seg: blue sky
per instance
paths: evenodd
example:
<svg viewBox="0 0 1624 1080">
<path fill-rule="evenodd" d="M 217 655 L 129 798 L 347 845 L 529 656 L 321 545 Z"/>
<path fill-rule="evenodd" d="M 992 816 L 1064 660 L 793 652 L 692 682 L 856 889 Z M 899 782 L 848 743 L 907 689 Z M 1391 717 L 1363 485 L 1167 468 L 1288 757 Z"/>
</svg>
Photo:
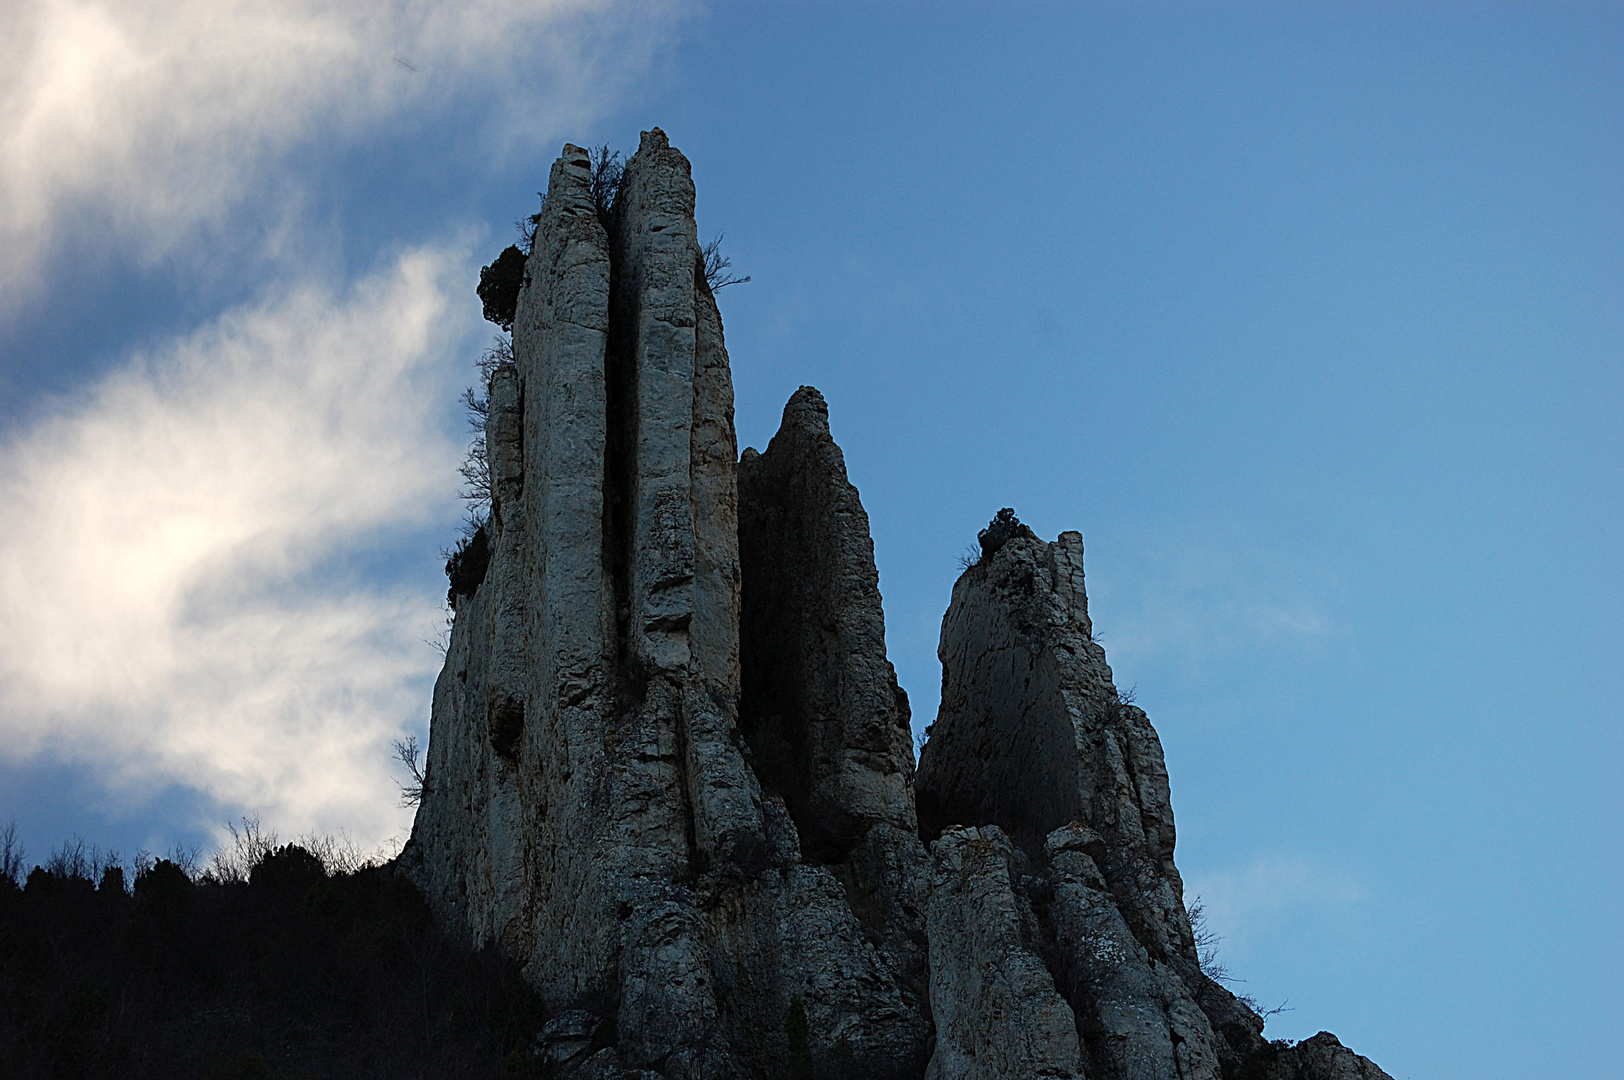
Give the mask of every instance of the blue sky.
<svg viewBox="0 0 1624 1080">
<path fill-rule="evenodd" d="M 701 223 L 754 280 L 722 294 L 743 444 L 764 445 L 796 385 L 819 386 L 873 523 L 893 657 L 922 727 L 936 707 L 935 640 L 961 549 L 1007 504 L 1045 536 L 1073 527 L 1086 535 L 1091 608 L 1121 685 L 1135 685 L 1168 753 L 1187 890 L 1203 896 L 1241 990 L 1295 1008 L 1269 1022 L 1276 1038 L 1332 1030 L 1399 1078 L 1618 1076 L 1608 1032 L 1623 1027 L 1624 499 L 1624 9 L 1616 5 L 743 5 L 531 0 L 466 5 L 20 2 L 0 18 L 0 614 L 0 821 L 14 817 L 36 858 L 71 833 L 123 849 L 212 842 L 227 819 L 254 813 L 284 832 L 346 830 L 367 846 L 404 834 L 387 757 L 391 738 L 425 728 L 444 588 L 438 552 L 456 526 L 457 396 L 487 335 L 473 290 L 478 267 L 507 243 L 565 139 L 634 148 L 639 130 L 659 123 L 694 162 Z"/>
</svg>

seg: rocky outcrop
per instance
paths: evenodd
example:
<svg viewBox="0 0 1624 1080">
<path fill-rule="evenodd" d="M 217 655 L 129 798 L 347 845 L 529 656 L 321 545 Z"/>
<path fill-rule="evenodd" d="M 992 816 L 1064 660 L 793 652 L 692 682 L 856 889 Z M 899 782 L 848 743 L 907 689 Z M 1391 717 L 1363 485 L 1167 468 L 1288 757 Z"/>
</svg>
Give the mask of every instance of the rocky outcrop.
<svg viewBox="0 0 1624 1080">
<path fill-rule="evenodd" d="M 654 129 L 628 163 L 607 228 L 597 213 L 586 151 L 569 146 L 553 168 L 516 311 L 513 366 L 493 378 L 487 440 L 493 490 L 488 571 L 472 596 L 458 597 L 452 641 L 436 688 L 425 793 L 402 863 L 441 918 L 515 957 L 563 1024 L 537 1052 L 585 1076 L 654 1075 L 685 1078 L 777 1075 L 792 1065 L 784 1028 L 792 995 L 806 1013 L 810 1056 L 822 1073 L 870 1077 L 918 1076 L 928 1051 L 928 1017 L 902 941 L 921 927 L 890 915 L 926 862 L 915 833 L 907 771 L 879 793 L 858 788 L 826 803 L 833 818 L 876 825 L 851 838 L 874 882 L 863 897 L 820 858 L 808 860 L 778 779 L 812 766 L 790 761 L 764 791 L 740 732 L 740 570 L 731 379 L 719 315 L 702 273 L 688 161 Z M 847 670 L 838 722 L 848 725 L 880 677 L 892 729 L 899 723 L 875 590 L 844 647 L 836 630 L 828 654 Z M 811 625 L 843 601 L 816 589 L 785 595 L 758 612 L 778 626 Z M 831 589 L 874 572 L 871 548 L 847 545 L 822 566 Z M 780 501 L 802 519 L 795 493 Z"/>
<path fill-rule="evenodd" d="M 1327 1031 L 1292 1045 L 1268 1044 L 1254 1050 L 1251 1061 L 1253 1069 L 1268 1080 L 1392 1080 L 1388 1075 L 1367 1058 L 1343 1046 L 1335 1036 Z"/>
<path fill-rule="evenodd" d="M 1174 825 L 1161 746 L 1145 714 L 1120 697 L 1089 623 L 1078 534 L 1045 544 L 1005 512 L 983 536 L 984 557 L 958 580 L 942 630 L 943 704 L 915 774 L 908 701 L 886 656 L 884 618 L 868 520 L 816 389 L 797 390 L 768 449 L 737 456 L 729 356 L 697 240 L 689 164 L 657 128 L 645 134 L 606 213 L 587 152 L 569 145 L 554 166 L 512 313 L 514 359 L 491 376 L 486 430 L 491 513 L 453 574 L 454 631 L 435 691 L 426 780 L 413 834 L 399 861 L 445 924 L 518 960 L 550 1013 L 531 1049 L 538 1074 L 569 1078 L 1132 1078 L 1136 1080 L 1381 1080 L 1383 1073 L 1324 1034 L 1293 1047 L 1263 1041 L 1258 1015 L 1201 972 L 1174 859 Z"/>
<path fill-rule="evenodd" d="M 1002 829 L 1018 849 L 1023 872 L 1010 875 L 1013 906 L 1030 908 L 1036 929 L 1026 936 L 1027 966 L 1039 957 L 1075 1016 L 1078 1048 L 1090 1077 L 1141 1080 L 1211 1080 L 1238 1075 L 1279 1051 L 1262 1039 L 1262 1018 L 1202 972 L 1174 858 L 1175 831 L 1162 746 L 1146 715 L 1119 694 L 1102 648 L 1093 638 L 1084 585 L 1082 536 L 1072 531 L 1047 544 L 1010 518 L 983 533 L 984 556 L 959 577 L 943 625 L 939 654 L 943 668 L 941 707 L 920 757 L 916 793 L 922 832 L 932 844 L 939 878 L 959 865 L 967 826 Z M 960 1039 L 976 1037 L 980 1014 L 997 1006 L 977 985 L 940 988 L 935 933 L 943 898 L 940 888 L 932 907 L 932 986 L 937 1018 L 938 1058 Z M 1292 1052 L 1299 1080 L 1331 1080 L 1330 1056 Z M 949 1011 L 943 997 L 966 998 L 981 1005 Z M 958 1016 L 973 1029 L 962 1037 L 955 1028 Z M 983 917 L 966 907 L 965 921 Z"/>
</svg>

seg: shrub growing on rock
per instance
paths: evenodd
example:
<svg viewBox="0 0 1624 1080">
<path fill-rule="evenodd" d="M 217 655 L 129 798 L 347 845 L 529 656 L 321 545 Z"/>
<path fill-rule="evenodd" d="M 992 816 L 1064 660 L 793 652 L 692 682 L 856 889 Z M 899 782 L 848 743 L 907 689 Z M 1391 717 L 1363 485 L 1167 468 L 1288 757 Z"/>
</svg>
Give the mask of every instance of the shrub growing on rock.
<svg viewBox="0 0 1624 1080">
<path fill-rule="evenodd" d="M 986 528 L 979 531 L 978 538 L 982 558 L 987 558 L 993 555 L 1010 539 L 1017 535 L 1023 527 L 1013 509 L 1007 507 L 999 510 Z"/>
<path fill-rule="evenodd" d="M 523 282 L 526 255 L 516 246 L 511 245 L 504 249 L 493 263 L 482 268 L 477 293 L 483 304 L 484 317 L 507 331 L 511 331 L 516 312 L 517 301 Z"/>
<path fill-rule="evenodd" d="M 484 523 L 480 522 L 473 531 L 464 535 L 454 550 L 448 553 L 445 569 L 449 582 L 447 603 L 455 607 L 457 596 L 472 596 L 483 581 L 490 562 L 489 537 Z"/>
</svg>

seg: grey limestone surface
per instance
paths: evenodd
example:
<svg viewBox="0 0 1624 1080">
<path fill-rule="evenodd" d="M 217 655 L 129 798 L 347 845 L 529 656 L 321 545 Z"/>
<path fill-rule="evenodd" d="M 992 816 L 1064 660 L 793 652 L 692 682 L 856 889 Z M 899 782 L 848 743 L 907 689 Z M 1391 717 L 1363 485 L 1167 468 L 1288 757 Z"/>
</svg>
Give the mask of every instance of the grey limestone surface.
<svg viewBox="0 0 1624 1080">
<path fill-rule="evenodd" d="M 570 145 L 553 168 L 515 318 L 513 367 L 494 376 L 487 434 L 493 481 L 490 567 L 474 595 L 458 598 L 448 659 L 436 686 L 425 794 L 400 867 L 419 884 L 440 918 L 516 958 L 558 1018 L 573 1017 L 541 1051 L 580 1075 L 769 1076 L 789 1067 L 785 1022 L 791 994 L 803 999 L 814 1056 L 857 1078 L 919 1075 L 928 1052 L 929 1020 L 922 1002 L 922 919 L 899 928 L 872 914 L 896 896 L 914 897 L 928 865 L 916 833 L 906 776 L 849 815 L 877 825 L 854 839 L 856 869 L 805 858 L 797 824 L 780 791 L 763 788 L 739 729 L 741 572 L 731 377 L 719 313 L 702 274 L 689 163 L 655 128 L 628 163 L 612 215 L 602 222 L 591 194 L 588 153 Z M 885 685 L 895 746 L 907 749 L 906 713 L 898 724 L 880 625 L 863 627 L 880 636 L 851 643 Z M 580 1028 L 612 1023 L 614 1045 L 581 1060 Z M 788 623 L 813 619 L 790 599 L 773 617 Z M 863 555 L 874 578 L 871 546 L 838 553 Z M 827 571 L 836 583 L 863 572 Z"/>
<path fill-rule="evenodd" d="M 1174 858 L 1175 833 L 1162 747 L 1145 713 L 1120 698 L 1088 617 L 1079 534 L 1044 543 L 1025 528 L 960 576 L 942 627 L 943 701 L 915 772 L 908 701 L 886 656 L 884 615 L 867 515 L 831 434 L 827 402 L 810 386 L 796 391 L 767 450 L 736 453 L 732 380 L 720 314 L 702 269 L 689 161 L 656 129 L 644 133 L 607 213 L 594 201 L 589 153 L 570 144 L 552 168 L 513 324 L 514 361 L 493 373 L 485 440 L 492 490 L 486 575 L 470 595 L 458 595 L 446 662 L 435 685 L 425 788 L 411 837 L 398 862 L 444 924 L 517 960 L 549 1012 L 531 1048 L 539 1074 L 567 1079 L 1128 1077 L 1134 1080 L 1382 1080 L 1387 1075 L 1325 1033 L 1294 1046 L 1264 1041 L 1257 1013 L 1201 972 Z M 807 1046 L 791 1039 L 791 1000 L 806 1012 Z"/>
</svg>

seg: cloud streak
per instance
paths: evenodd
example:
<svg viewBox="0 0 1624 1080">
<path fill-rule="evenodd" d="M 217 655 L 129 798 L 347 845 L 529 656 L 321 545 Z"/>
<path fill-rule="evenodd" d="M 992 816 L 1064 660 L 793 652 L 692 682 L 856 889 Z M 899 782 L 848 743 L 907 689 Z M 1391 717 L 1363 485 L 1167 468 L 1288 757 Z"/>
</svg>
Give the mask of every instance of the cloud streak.
<svg viewBox="0 0 1624 1080">
<path fill-rule="evenodd" d="M 413 570 L 359 580 L 342 572 L 341 558 L 393 543 L 454 514 L 456 446 L 447 412 L 472 328 L 469 307 L 448 302 L 472 271 L 465 253 L 416 249 L 346 290 L 306 283 L 220 318 L 164 350 L 136 357 L 57 415 L 11 436 L 0 451 L 0 605 L 0 738 L 14 759 L 42 754 L 83 764 L 116 790 L 183 784 L 230 808 L 263 814 L 286 830 L 348 828 L 366 842 L 380 841 L 403 826 L 387 759 L 390 738 L 423 719 L 436 657 L 421 641 L 439 621 L 432 549 Z"/>
<path fill-rule="evenodd" d="M 458 420 L 448 416 L 474 345 L 473 260 L 460 248 L 415 249 L 351 284 L 323 282 L 308 267 L 346 265 L 345 241 L 308 209 L 305 193 L 347 181 L 321 171 L 356 149 L 391 163 L 424 151 L 460 156 L 447 166 L 468 170 L 590 124 L 643 72 L 688 6 L 684 0 L 20 0 L 0 5 L 0 281 L 0 316 L 38 299 L 48 315 L 64 315 L 71 290 L 36 299 L 44 283 L 98 273 L 57 261 L 88 255 L 141 269 L 160 259 L 203 264 L 259 244 L 270 261 L 228 259 L 238 287 L 261 298 L 139 355 L 65 401 L 32 403 L 36 420 L 0 436 L 0 679 L 0 753 L 15 763 L 64 762 L 106 787 L 115 806 L 138 804 L 172 783 L 200 792 L 223 814 L 258 813 L 284 832 L 345 829 L 368 845 L 400 833 L 410 816 L 398 807 L 388 742 L 426 720 L 437 656 L 422 642 L 442 625 L 435 535 L 456 513 Z M 455 223 L 416 222 L 417 235 L 449 235 Z M 455 137 L 423 137 L 437 123 Z"/>
<path fill-rule="evenodd" d="M 563 119 L 578 121 L 599 109 L 629 72 L 637 71 L 673 20 L 678 6 L 653 0 L 484 0 L 455 4 L 418 0 L 20 0 L 0 6 L 0 245 L 9 255 L 0 266 L 0 296 L 21 290 L 37 260 L 60 232 L 91 229 L 125 238 L 147 259 L 174 249 L 198 226 L 217 224 L 278 156 L 303 143 L 373 138 L 392 120 L 472 113 L 490 145 L 553 133 Z"/>
<path fill-rule="evenodd" d="M 1179 655 L 1190 658 L 1227 659 L 1243 651 L 1261 649 L 1299 653 L 1343 644 L 1344 632 L 1333 615 L 1337 588 L 1308 572 L 1278 544 L 1237 529 L 1213 528 L 1196 539 L 1153 545 L 1132 554 L 1136 571 L 1122 578 L 1141 583 L 1132 594 L 1108 580 L 1090 592 L 1094 610 L 1109 613 L 1100 632 L 1115 662 L 1133 664 L 1158 655 Z"/>
<path fill-rule="evenodd" d="M 1349 871 L 1314 860 L 1278 855 L 1257 858 L 1243 866 L 1186 874 L 1185 893 L 1188 898 L 1201 897 L 1209 925 L 1223 937 L 1241 946 L 1286 914 L 1303 909 L 1344 909 L 1364 902 L 1369 892 Z"/>
</svg>

